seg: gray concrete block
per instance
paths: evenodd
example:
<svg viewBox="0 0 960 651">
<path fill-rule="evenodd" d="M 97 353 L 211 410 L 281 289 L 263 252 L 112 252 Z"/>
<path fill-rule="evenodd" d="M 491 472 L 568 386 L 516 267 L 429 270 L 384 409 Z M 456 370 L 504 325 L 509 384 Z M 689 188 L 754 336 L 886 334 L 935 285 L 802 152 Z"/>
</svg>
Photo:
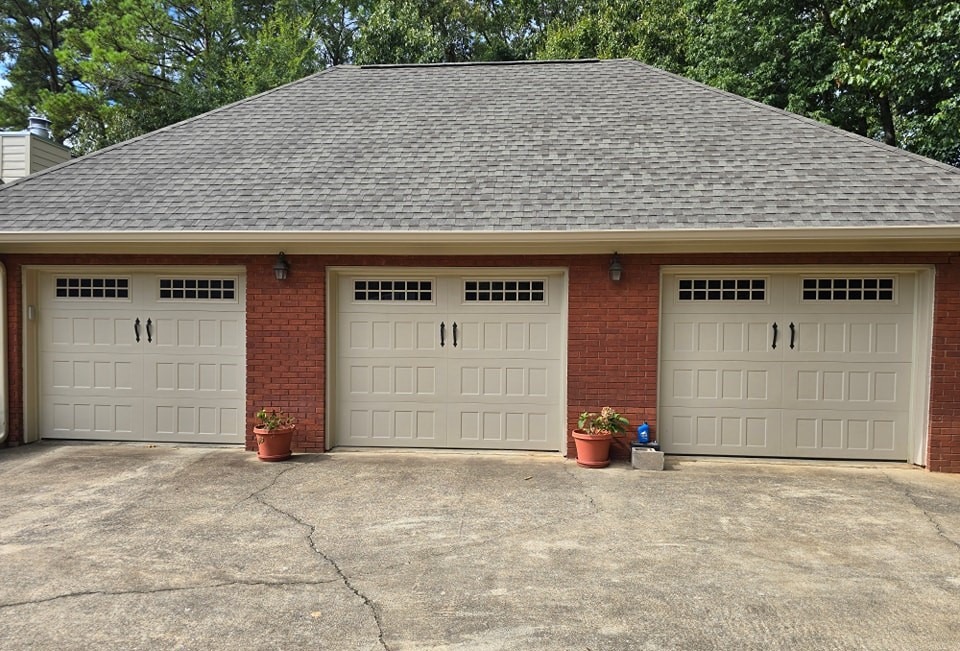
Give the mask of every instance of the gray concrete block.
<svg viewBox="0 0 960 651">
<path fill-rule="evenodd" d="M 632 458 L 631 460 L 633 469 L 648 470 L 663 470 L 664 466 L 664 453 L 650 448 L 642 448 L 638 447 L 632 449 Z"/>
</svg>

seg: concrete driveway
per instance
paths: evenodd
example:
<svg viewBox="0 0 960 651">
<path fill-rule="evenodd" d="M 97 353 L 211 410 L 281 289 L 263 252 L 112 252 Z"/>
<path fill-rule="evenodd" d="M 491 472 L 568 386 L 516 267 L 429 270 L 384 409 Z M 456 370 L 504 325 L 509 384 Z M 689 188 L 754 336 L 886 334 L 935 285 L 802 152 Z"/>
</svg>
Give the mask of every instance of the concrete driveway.
<svg viewBox="0 0 960 651">
<path fill-rule="evenodd" d="M 299 456 L 285 464 L 267 464 L 238 449 L 96 444 L 38 444 L 0 452 L 0 649 L 561 649 L 565 650 L 646 649 L 957 649 L 960 645 L 960 476 L 936 475 L 901 465 L 788 464 L 673 459 L 664 473 L 635 471 L 625 465 L 590 471 L 554 455 L 355 452 Z"/>
</svg>

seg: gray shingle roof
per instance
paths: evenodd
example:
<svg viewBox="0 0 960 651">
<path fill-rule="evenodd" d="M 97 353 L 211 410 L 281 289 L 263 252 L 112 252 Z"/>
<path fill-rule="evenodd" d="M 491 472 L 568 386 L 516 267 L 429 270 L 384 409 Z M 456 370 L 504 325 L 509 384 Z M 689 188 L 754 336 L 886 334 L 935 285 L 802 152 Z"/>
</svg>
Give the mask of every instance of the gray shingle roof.
<svg viewBox="0 0 960 651">
<path fill-rule="evenodd" d="M 960 224 L 960 170 L 728 94 L 630 60 L 482 65 L 339 67 L 96 153 L 0 189 L 0 231 L 68 230 L 351 231 L 361 230 L 536 231 Z"/>
</svg>

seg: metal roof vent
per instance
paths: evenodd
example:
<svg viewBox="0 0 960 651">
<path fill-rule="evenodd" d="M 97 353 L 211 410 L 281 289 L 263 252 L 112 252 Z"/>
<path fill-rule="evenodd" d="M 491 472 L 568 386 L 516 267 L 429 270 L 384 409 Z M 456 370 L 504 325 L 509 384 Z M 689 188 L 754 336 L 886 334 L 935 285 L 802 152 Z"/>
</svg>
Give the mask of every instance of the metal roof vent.
<svg viewBox="0 0 960 651">
<path fill-rule="evenodd" d="M 51 121 L 45 118 L 38 116 L 30 116 L 28 119 L 28 125 L 27 129 L 29 133 L 48 140 L 52 140 L 52 133 L 50 129 Z"/>
</svg>

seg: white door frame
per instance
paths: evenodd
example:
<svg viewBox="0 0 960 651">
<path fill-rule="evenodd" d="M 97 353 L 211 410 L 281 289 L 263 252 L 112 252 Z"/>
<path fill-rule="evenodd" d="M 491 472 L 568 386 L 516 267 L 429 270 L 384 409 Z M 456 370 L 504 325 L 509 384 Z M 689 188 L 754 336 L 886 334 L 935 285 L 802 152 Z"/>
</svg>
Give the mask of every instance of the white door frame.
<svg viewBox="0 0 960 651">
<path fill-rule="evenodd" d="M 40 441 L 40 381 L 38 329 L 35 317 L 39 298 L 39 278 L 41 274 L 54 273 L 77 273 L 90 274 L 111 273 L 121 269 L 127 274 L 148 273 L 202 274 L 229 273 L 243 277 L 245 288 L 247 270 L 245 266 L 225 265 L 99 265 L 25 265 L 21 267 L 21 307 L 23 394 L 23 443 Z M 246 334 L 244 347 L 246 356 Z M 247 308 L 244 298 L 245 313 Z"/>
<path fill-rule="evenodd" d="M 565 267 L 423 267 L 412 266 L 332 266 L 327 268 L 326 281 L 326 356 L 324 409 L 325 415 L 325 436 L 324 449 L 329 450 L 337 444 L 333 435 L 337 426 L 335 383 L 333 379 L 337 377 L 338 339 L 337 325 L 339 312 L 339 280 L 342 275 L 381 273 L 397 278 L 420 277 L 426 274 L 436 277 L 468 274 L 479 278 L 492 277 L 501 277 L 505 274 L 517 274 L 547 276 L 559 276 L 561 281 L 560 334 L 561 367 L 563 371 L 557 417 L 560 423 L 566 423 L 567 395 L 568 312 L 569 272 Z M 566 453 L 566 436 L 564 431 L 559 438 L 557 452 Z"/>
<path fill-rule="evenodd" d="M 931 358 L 932 354 L 935 276 L 935 267 L 931 265 L 841 265 L 837 264 L 783 265 L 752 265 L 746 266 L 731 264 L 727 265 L 663 265 L 660 269 L 660 299 L 658 317 L 658 379 L 657 415 L 661 414 L 662 376 L 662 347 L 663 319 L 666 297 L 664 290 L 665 277 L 681 274 L 719 274 L 735 272 L 739 274 L 864 273 L 893 273 L 914 275 L 916 283 L 914 303 L 914 343 L 911 367 L 911 388 L 908 442 L 909 458 L 903 460 L 921 466 L 925 466 L 929 426 Z"/>
</svg>

